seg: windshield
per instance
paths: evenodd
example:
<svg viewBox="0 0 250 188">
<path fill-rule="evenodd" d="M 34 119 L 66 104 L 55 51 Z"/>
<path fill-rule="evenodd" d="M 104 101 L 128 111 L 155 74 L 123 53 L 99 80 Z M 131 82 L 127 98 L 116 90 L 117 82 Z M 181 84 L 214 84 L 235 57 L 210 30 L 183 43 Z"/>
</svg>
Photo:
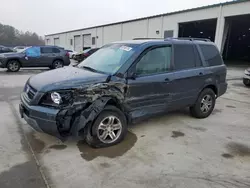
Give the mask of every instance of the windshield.
<svg viewBox="0 0 250 188">
<path fill-rule="evenodd" d="M 109 74 L 113 74 L 131 57 L 135 50 L 136 45 L 134 44 L 111 44 L 103 47 L 93 54 L 86 59 L 81 63 L 77 66 L 81 68 L 88 67 L 89 67 L 99 72 L 103 72 Z"/>
<path fill-rule="evenodd" d="M 23 53 L 29 48 L 31 47 L 26 47 L 26 48 L 18 50 L 19 53 Z"/>
</svg>

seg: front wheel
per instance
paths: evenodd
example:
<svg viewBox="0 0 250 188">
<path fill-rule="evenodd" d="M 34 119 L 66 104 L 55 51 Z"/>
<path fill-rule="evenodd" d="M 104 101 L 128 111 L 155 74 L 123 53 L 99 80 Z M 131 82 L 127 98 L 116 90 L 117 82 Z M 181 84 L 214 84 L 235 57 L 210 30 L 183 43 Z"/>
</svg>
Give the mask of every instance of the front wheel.
<svg viewBox="0 0 250 188">
<path fill-rule="evenodd" d="M 55 60 L 52 65 L 53 70 L 54 69 L 61 68 L 63 67 L 63 62 L 60 60 Z"/>
<path fill-rule="evenodd" d="M 127 124 L 125 116 L 119 109 L 113 106 L 106 106 L 96 119 L 93 124 L 89 129 L 86 138 L 86 142 L 91 146 L 96 148 L 105 147 L 111 146 L 119 143 L 123 140 L 127 132 Z"/>
<path fill-rule="evenodd" d="M 205 118 L 209 116 L 212 112 L 214 108 L 216 100 L 216 98 L 215 94 L 213 90 L 209 88 L 205 88 L 200 94 L 194 106 L 190 107 L 190 111 L 192 116 L 198 118 Z"/>
<path fill-rule="evenodd" d="M 245 86 L 250 87 L 250 79 L 244 78 L 243 77 L 243 82 Z"/>
<path fill-rule="evenodd" d="M 12 60 L 8 62 L 7 67 L 8 71 L 12 72 L 16 72 L 19 71 L 20 67 L 20 63 L 16 60 Z"/>
</svg>

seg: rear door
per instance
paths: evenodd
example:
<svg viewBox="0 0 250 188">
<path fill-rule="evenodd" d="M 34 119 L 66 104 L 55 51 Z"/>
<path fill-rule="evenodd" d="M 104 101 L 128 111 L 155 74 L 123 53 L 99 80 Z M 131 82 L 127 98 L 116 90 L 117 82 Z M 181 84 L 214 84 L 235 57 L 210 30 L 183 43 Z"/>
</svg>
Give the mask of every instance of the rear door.
<svg viewBox="0 0 250 188">
<path fill-rule="evenodd" d="M 172 81 L 174 77 L 174 73 L 172 73 L 172 67 L 171 63 L 172 57 L 172 46 L 158 46 L 147 50 L 142 54 L 129 71 L 129 75 L 134 74 L 135 76 L 127 81 L 128 87 L 125 98 L 127 107 L 134 118 L 138 118 L 142 116 L 150 115 L 161 112 L 167 109 L 169 104 L 171 101 L 171 93 Z"/>
<path fill-rule="evenodd" d="M 179 108 L 183 106 L 191 105 L 195 102 L 200 91 L 200 88 L 203 87 L 204 83 L 204 77 L 205 71 L 196 47 L 191 43 L 187 44 L 175 44 L 174 47 L 174 68 L 175 78 L 173 82 L 173 91 L 175 94 L 173 97 L 173 108 Z"/>
<path fill-rule="evenodd" d="M 41 63 L 40 61 L 41 66 L 51 66 L 53 61 L 57 56 L 57 52 L 56 54 L 55 51 L 53 47 L 41 47 Z M 58 51 L 60 52 L 59 49 Z"/>
</svg>

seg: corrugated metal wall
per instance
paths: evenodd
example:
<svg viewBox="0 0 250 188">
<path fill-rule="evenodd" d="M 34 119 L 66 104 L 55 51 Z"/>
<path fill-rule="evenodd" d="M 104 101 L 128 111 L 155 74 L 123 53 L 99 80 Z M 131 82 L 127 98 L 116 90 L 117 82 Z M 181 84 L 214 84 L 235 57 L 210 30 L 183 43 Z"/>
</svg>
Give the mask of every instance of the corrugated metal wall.
<svg viewBox="0 0 250 188">
<path fill-rule="evenodd" d="M 224 28 L 225 22 L 225 17 L 229 16 L 245 14 L 250 14 L 250 1 L 246 2 L 239 2 L 239 3 L 213 7 L 178 13 L 161 16 L 128 22 L 111 25 L 104 26 L 65 33 L 47 36 L 48 41 L 53 41 L 55 37 L 60 39 L 60 45 L 68 49 L 72 49 L 74 47 L 70 41 L 77 35 L 83 36 L 87 33 L 89 38 L 95 37 L 95 41 L 94 45 L 90 39 L 90 47 L 100 47 L 105 44 L 116 41 L 123 40 L 130 40 L 134 38 L 141 37 L 139 38 L 145 37 L 160 38 L 164 36 L 164 31 L 168 31 L 168 33 L 173 33 L 174 38 L 178 36 L 179 23 L 201 20 L 216 18 L 217 20 L 215 42 L 220 50 L 221 48 Z M 85 43 L 82 43 L 81 49 L 83 47 Z"/>
</svg>

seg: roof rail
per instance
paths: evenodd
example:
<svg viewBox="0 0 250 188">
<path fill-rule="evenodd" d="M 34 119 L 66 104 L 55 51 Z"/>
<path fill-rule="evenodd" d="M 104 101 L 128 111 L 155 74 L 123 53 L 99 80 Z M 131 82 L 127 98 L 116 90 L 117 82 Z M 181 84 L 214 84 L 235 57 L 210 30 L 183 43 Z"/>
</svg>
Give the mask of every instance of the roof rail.
<svg viewBox="0 0 250 188">
<path fill-rule="evenodd" d="M 132 40 L 154 40 L 158 39 L 159 40 L 163 40 L 163 38 L 135 38 Z"/>
<path fill-rule="evenodd" d="M 172 39 L 177 40 L 187 40 L 192 41 L 199 40 L 200 41 L 211 42 L 211 40 L 206 38 L 193 38 L 189 37 L 191 38 L 187 37 L 180 37 L 178 38 L 166 38 L 163 40 L 172 40 L 170 39 L 174 40 Z"/>
</svg>

